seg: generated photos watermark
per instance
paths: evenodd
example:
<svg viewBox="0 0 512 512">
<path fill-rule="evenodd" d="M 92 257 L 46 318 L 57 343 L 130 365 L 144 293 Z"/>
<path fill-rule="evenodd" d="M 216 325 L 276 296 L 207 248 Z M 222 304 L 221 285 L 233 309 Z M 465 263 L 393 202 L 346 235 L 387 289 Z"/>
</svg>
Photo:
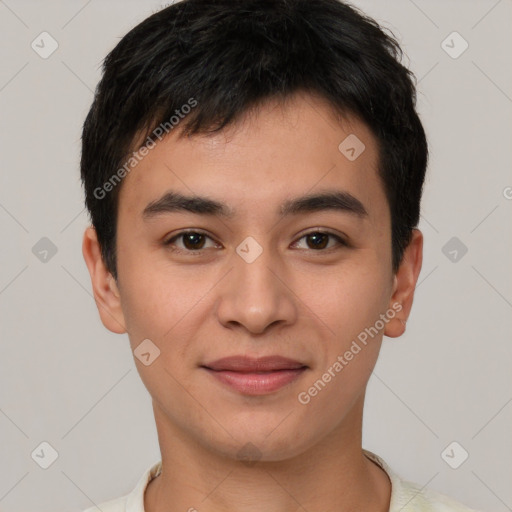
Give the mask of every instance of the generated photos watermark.
<svg viewBox="0 0 512 512">
<path fill-rule="evenodd" d="M 307 405 L 313 397 L 317 396 L 319 392 L 323 390 L 330 381 L 337 376 L 362 349 L 367 345 L 369 338 L 373 339 L 385 326 L 391 320 L 395 317 L 397 312 L 400 312 L 403 308 L 402 304 L 398 303 L 394 303 L 384 314 L 381 314 L 379 320 L 376 321 L 373 326 L 366 328 L 357 335 L 357 340 L 353 340 L 350 347 L 343 354 L 338 356 L 337 359 L 327 370 L 308 390 L 298 393 L 298 401 L 303 405 Z"/>
<path fill-rule="evenodd" d="M 102 186 L 95 189 L 93 194 L 96 199 L 101 200 L 118 185 L 127 174 L 143 160 L 156 145 L 156 140 L 155 142 L 150 134 L 144 144 L 125 161 L 124 165 L 117 170 Z M 172 115 L 169 120 L 162 123 L 153 130 L 152 135 L 160 140 L 167 135 L 190 113 L 192 109 L 198 105 L 198 101 L 191 96 L 181 108 L 174 111 L 176 115 Z"/>
</svg>

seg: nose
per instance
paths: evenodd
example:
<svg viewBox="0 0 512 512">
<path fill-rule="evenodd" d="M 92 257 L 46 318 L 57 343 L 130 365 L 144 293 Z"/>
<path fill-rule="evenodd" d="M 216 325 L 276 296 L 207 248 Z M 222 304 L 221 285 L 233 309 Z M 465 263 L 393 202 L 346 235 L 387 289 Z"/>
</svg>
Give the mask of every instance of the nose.
<svg viewBox="0 0 512 512">
<path fill-rule="evenodd" d="M 297 318 L 297 299 L 293 292 L 293 283 L 290 273 L 276 254 L 272 254 L 270 250 L 264 249 L 255 260 L 247 259 L 235 253 L 232 261 L 234 266 L 219 290 L 220 296 L 218 301 L 217 314 L 220 323 L 225 327 L 232 328 L 236 327 L 245 329 L 252 334 L 263 334 L 273 327 L 293 324 Z"/>
</svg>

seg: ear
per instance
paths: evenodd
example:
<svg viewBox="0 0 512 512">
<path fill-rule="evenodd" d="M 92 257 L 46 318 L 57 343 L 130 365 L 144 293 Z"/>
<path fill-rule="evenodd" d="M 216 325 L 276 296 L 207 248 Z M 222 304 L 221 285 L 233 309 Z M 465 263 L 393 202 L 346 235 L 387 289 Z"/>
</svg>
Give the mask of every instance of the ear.
<svg viewBox="0 0 512 512">
<path fill-rule="evenodd" d="M 389 306 L 392 310 L 397 311 L 396 316 L 386 324 L 384 335 L 391 337 L 398 337 L 402 335 L 406 328 L 405 324 L 411 311 L 416 284 L 422 267 L 423 249 L 423 234 L 417 229 L 413 229 L 411 241 L 405 250 L 402 261 L 397 272 L 394 277 L 393 291 Z M 397 308 L 399 303 L 402 309 Z"/>
<path fill-rule="evenodd" d="M 101 252 L 95 229 L 92 227 L 87 227 L 84 233 L 82 248 L 83 255 L 90 275 L 95 300 L 103 325 L 109 330 L 115 333 L 122 334 L 126 332 L 124 317 L 121 307 L 120 294 L 116 283 L 113 277 L 106 267 L 101 256 Z"/>
</svg>

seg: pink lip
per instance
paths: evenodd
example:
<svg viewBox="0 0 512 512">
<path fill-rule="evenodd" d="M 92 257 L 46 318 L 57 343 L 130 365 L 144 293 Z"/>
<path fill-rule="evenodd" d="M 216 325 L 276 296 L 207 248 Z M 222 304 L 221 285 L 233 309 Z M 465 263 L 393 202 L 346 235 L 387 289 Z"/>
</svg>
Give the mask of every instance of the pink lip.
<svg viewBox="0 0 512 512">
<path fill-rule="evenodd" d="M 203 366 L 214 378 L 244 394 L 255 395 L 270 393 L 277 390 L 294 381 L 306 370 L 307 366 L 297 361 L 279 356 L 272 356 L 255 359 L 244 356 L 234 356 L 221 359 Z"/>
<path fill-rule="evenodd" d="M 301 362 L 280 356 L 269 356 L 258 358 L 253 358 L 243 355 L 233 356 L 223 358 L 210 363 L 204 364 L 203 366 L 212 370 L 220 371 L 253 372 L 264 372 L 276 370 L 283 370 L 298 369 L 306 366 Z"/>
</svg>

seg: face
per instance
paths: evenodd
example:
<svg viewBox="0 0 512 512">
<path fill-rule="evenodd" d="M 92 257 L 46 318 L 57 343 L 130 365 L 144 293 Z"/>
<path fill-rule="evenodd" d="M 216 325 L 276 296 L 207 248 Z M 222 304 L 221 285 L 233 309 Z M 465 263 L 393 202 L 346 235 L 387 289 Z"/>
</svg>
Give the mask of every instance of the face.
<svg viewBox="0 0 512 512">
<path fill-rule="evenodd" d="M 281 460 L 302 453 L 331 436 L 358 427 L 366 385 L 377 359 L 383 334 L 396 337 L 404 311 L 410 306 L 410 296 L 420 263 L 403 275 L 412 276 L 402 287 L 391 267 L 391 222 L 389 208 L 377 170 L 378 157 L 376 142 L 368 128 L 356 119 L 335 120 L 328 105 L 313 96 L 296 95 L 284 105 L 268 102 L 219 134 L 178 138 L 174 132 L 157 144 L 124 180 L 120 191 L 117 230 L 118 282 L 109 281 L 110 294 L 104 301 L 96 283 L 95 295 L 103 302 L 100 312 L 105 326 L 116 332 L 128 332 L 132 350 L 146 352 L 146 364 L 135 358 L 139 374 L 152 397 L 158 426 L 219 453 L 235 458 L 252 442 L 262 460 Z M 232 355 L 256 359 L 276 355 L 295 361 L 295 367 L 266 373 L 207 370 L 218 360 Z M 170 193 L 203 198 L 195 202 L 173 201 Z"/>
</svg>

